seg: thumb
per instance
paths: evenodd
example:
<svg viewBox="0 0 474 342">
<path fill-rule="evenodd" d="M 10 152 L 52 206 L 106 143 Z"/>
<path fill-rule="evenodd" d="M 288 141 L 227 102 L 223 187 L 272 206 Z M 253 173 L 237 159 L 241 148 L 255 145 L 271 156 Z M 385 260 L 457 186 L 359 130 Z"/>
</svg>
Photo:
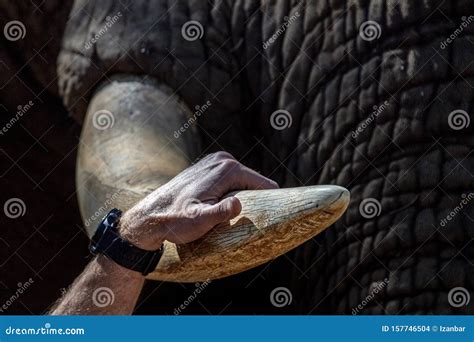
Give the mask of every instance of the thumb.
<svg viewBox="0 0 474 342">
<path fill-rule="evenodd" d="M 209 229 L 220 223 L 228 221 L 233 218 L 237 216 L 241 211 L 241 204 L 237 197 L 232 196 L 226 198 L 215 204 L 207 207 L 201 211 L 201 216 L 203 220 L 209 225 Z"/>
</svg>

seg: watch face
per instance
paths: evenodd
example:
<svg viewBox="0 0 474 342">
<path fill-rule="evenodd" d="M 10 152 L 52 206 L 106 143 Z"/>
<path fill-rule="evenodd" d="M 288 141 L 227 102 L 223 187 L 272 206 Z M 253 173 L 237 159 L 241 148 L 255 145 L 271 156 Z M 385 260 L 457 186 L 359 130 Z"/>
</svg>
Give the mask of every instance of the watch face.
<svg viewBox="0 0 474 342">
<path fill-rule="evenodd" d="M 104 217 L 101 221 L 97 229 L 92 238 L 92 242 L 96 244 L 99 242 L 105 231 L 108 227 L 112 228 L 116 228 L 118 220 L 119 219 L 121 215 L 121 211 L 117 209 L 114 208 L 106 215 Z M 96 245 L 93 246 L 91 245 L 90 249 L 95 251 L 98 249 Z"/>
<path fill-rule="evenodd" d="M 101 222 L 95 232 L 91 240 L 90 248 L 91 252 L 95 253 L 97 250 L 97 244 L 100 240 L 100 239 L 104 232 L 105 228 L 105 226 L 102 221 Z"/>
<path fill-rule="evenodd" d="M 112 209 L 104 218 L 102 222 L 104 225 L 115 228 L 117 225 L 118 219 L 119 219 L 121 215 L 121 211 L 117 209 Z"/>
</svg>

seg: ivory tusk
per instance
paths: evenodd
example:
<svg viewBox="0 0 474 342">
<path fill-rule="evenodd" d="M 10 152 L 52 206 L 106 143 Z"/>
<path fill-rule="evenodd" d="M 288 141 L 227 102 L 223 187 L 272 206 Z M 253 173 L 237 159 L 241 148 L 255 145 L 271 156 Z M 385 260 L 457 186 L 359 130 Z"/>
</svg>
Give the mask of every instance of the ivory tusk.
<svg viewBox="0 0 474 342">
<path fill-rule="evenodd" d="M 173 132 L 186 123 L 192 114 L 170 89 L 150 81 L 124 76 L 102 87 L 96 92 L 89 105 L 82 129 L 76 168 L 76 185 L 81 213 L 89 236 L 92 236 L 101 218 L 114 207 L 126 210 L 148 194 L 171 179 L 177 174 L 189 166 L 198 157 L 200 150 L 200 138 L 194 126 L 189 127 L 179 138 L 173 137 Z"/>
<path fill-rule="evenodd" d="M 76 180 L 80 209 L 88 234 L 92 235 L 100 220 L 113 206 L 125 211 L 155 189 L 169 180 L 192 163 L 200 153 L 200 138 L 197 131 L 191 126 L 177 139 L 172 136 L 192 115 L 185 105 L 164 86 L 135 79 L 125 78 L 108 84 L 97 91 L 90 103 L 83 127 L 78 155 Z M 242 204 L 242 211 L 238 217 L 216 227 L 198 241 L 178 246 L 165 240 L 164 253 L 156 270 L 148 275 L 149 279 L 179 282 L 194 282 L 220 278 L 244 271 L 276 258 L 313 237 L 335 222 L 346 210 L 349 200 L 349 192 L 340 186 L 312 186 L 272 190 L 242 191 L 228 195 L 238 197 Z M 113 123 L 106 127 L 108 122 L 99 123 L 98 116 L 103 113 L 105 120 L 110 112 Z"/>
<path fill-rule="evenodd" d="M 239 199 L 242 205 L 242 210 L 240 214 L 229 222 L 217 226 L 202 238 L 186 245 L 176 245 L 166 242 L 165 253 L 156 270 L 149 275 L 149 279 L 186 282 L 194 282 L 220 278 L 241 272 L 257 266 L 273 259 L 293 249 L 323 231 L 338 219 L 346 211 L 349 201 L 349 191 L 342 187 L 331 186 L 315 186 L 269 190 L 242 191 L 231 194 Z"/>
</svg>

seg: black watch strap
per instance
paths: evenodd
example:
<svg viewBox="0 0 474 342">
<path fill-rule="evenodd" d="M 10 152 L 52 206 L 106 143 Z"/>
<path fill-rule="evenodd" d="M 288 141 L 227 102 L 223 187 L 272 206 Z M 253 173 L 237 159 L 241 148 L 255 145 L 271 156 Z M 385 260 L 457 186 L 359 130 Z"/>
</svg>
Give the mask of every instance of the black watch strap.
<svg viewBox="0 0 474 342">
<path fill-rule="evenodd" d="M 150 251 L 144 250 L 132 244 L 121 237 L 118 233 L 117 225 L 121 215 L 121 211 L 115 208 L 104 217 L 92 239 L 90 246 L 91 253 L 96 254 L 100 253 L 103 254 L 118 264 L 124 267 L 141 273 L 145 276 L 155 269 L 162 255 L 163 247 L 156 251 Z"/>
</svg>

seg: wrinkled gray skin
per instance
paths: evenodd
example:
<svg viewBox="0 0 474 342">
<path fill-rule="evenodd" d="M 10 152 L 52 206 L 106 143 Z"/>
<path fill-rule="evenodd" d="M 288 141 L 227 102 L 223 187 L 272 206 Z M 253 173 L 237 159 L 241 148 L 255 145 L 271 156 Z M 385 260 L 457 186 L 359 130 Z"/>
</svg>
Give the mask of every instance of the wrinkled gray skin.
<svg viewBox="0 0 474 342">
<path fill-rule="evenodd" d="M 59 92 L 70 112 L 80 121 L 96 84 L 116 73 L 148 75 L 174 88 L 191 108 L 211 100 L 212 106 L 200 118 L 199 124 L 204 144 L 213 150 L 224 149 L 284 186 L 338 184 L 351 190 L 351 205 L 343 218 L 320 236 L 248 276 L 244 274 L 232 278 L 234 301 L 244 296 L 259 297 L 254 303 L 270 306 L 268 296 L 275 286 L 287 286 L 292 292 L 291 312 L 319 314 L 351 314 L 359 304 L 364 304 L 356 313 L 369 314 L 474 314 L 474 222 L 473 204 L 469 203 L 444 225 L 440 222 L 464 199 L 460 196 L 474 191 L 473 124 L 463 130 L 452 130 L 448 123 L 448 114 L 457 109 L 474 112 L 474 22 L 443 50 L 439 45 L 460 26 L 462 16 L 474 15 L 474 4 L 471 0 L 445 1 L 432 0 L 332 1 L 258 1 L 254 0 L 220 1 L 130 1 L 126 6 L 117 1 L 76 1 L 64 35 L 58 62 Z M 467 305 L 456 308 L 448 303 L 448 292 L 455 287 L 465 287 L 473 298 Z M 197 20 L 204 28 L 203 38 L 193 41 L 184 40 L 180 29 L 188 20 Z M 368 42 L 360 38 L 359 27 L 368 19 L 381 25 L 381 38 Z M 292 125 L 282 130 L 273 129 L 269 117 L 278 108 L 291 113 Z M 380 215 L 364 219 L 358 205 L 366 198 L 376 198 L 381 204 Z M 107 16 L 114 17 L 119 11 L 122 17 L 90 48 L 85 50 L 85 45 L 104 25 Z M 266 279 L 258 295 L 245 292 L 247 284 L 259 273 Z M 276 40 L 265 49 L 262 45 L 292 16 L 296 18 Z M 386 101 L 383 111 L 357 136 L 352 133 Z M 215 301 L 216 292 L 228 290 L 230 281 L 214 284 L 206 305 Z"/>
</svg>

